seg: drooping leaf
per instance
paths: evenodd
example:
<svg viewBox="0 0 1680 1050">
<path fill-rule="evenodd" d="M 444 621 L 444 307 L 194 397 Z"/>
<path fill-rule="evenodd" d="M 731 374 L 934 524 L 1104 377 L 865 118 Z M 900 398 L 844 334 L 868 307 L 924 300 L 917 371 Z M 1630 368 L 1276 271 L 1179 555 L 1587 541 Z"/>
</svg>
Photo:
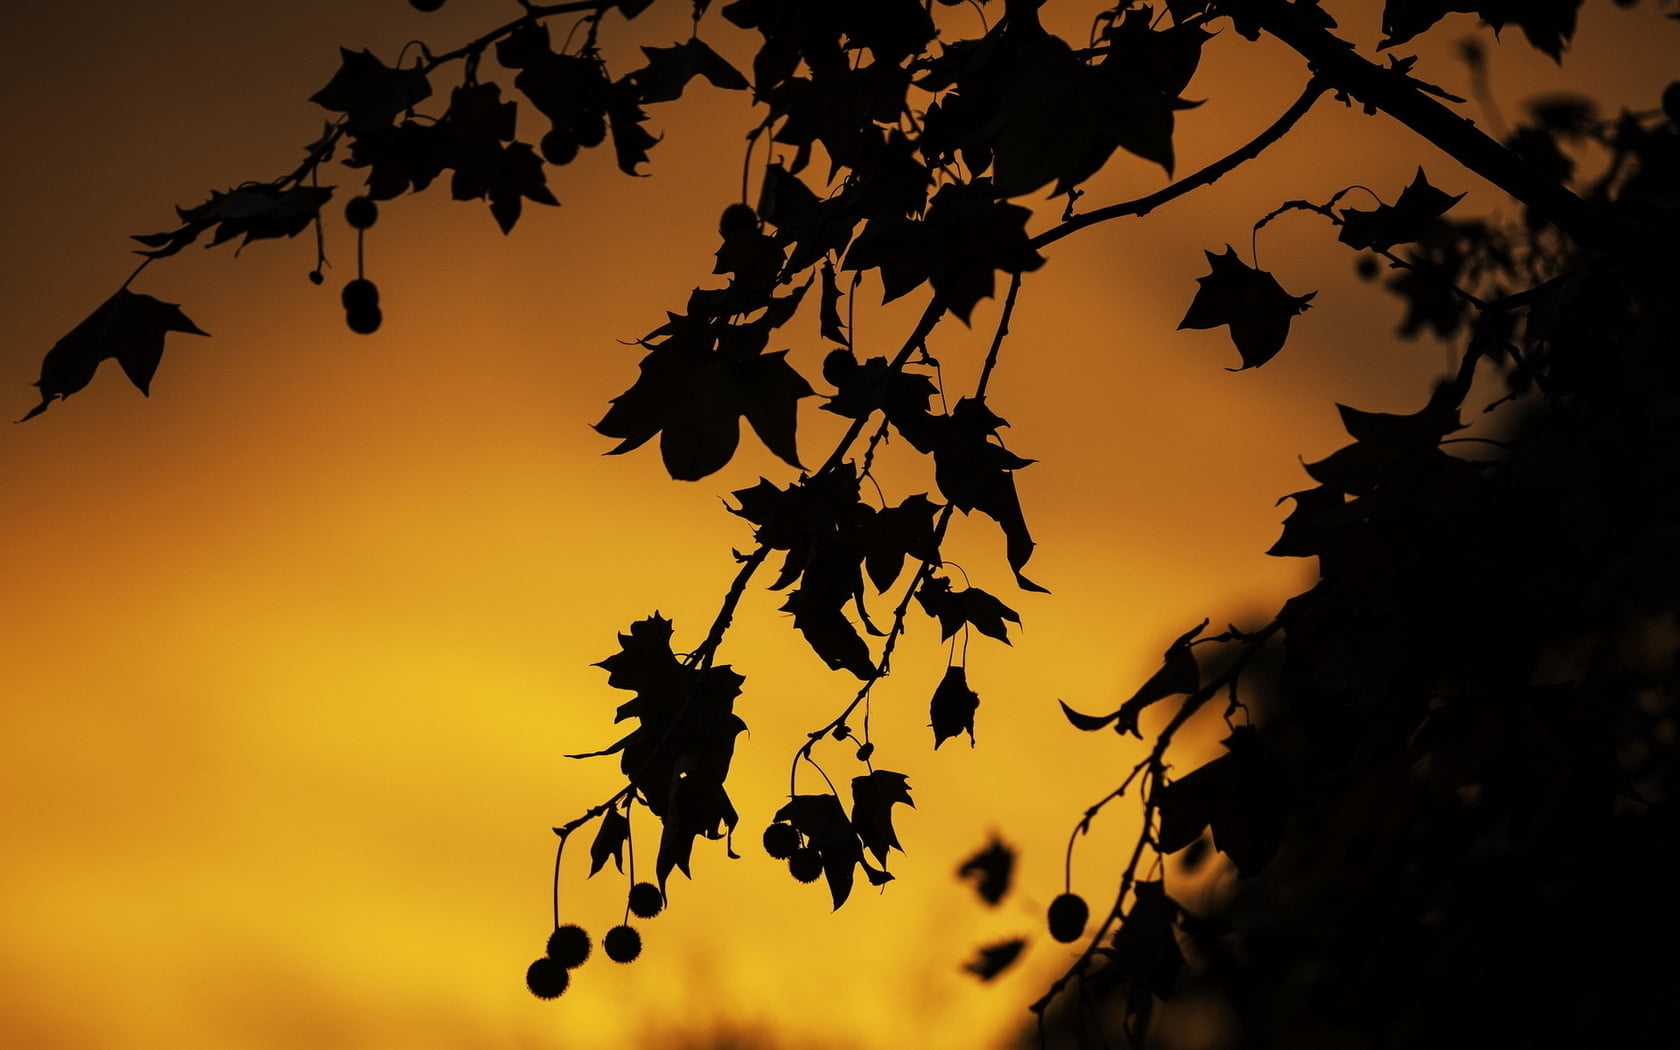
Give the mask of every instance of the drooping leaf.
<svg viewBox="0 0 1680 1050">
<path fill-rule="evenodd" d="M 972 880 L 977 893 L 988 906 L 996 906 L 1010 890 L 1015 860 L 1015 852 L 995 837 L 986 847 L 967 859 L 957 870 L 958 878 Z"/>
<path fill-rule="evenodd" d="M 744 90 L 749 86 L 745 77 L 697 36 L 671 47 L 641 47 L 649 62 L 646 66 L 629 74 L 638 86 L 641 103 L 654 103 L 672 101 L 680 98 L 688 82 L 696 76 L 702 77 L 716 87 L 728 90 Z"/>
<path fill-rule="evenodd" d="M 964 964 L 964 970 L 974 975 L 982 981 L 991 981 L 1015 963 L 1026 945 L 1025 938 L 1015 938 L 992 945 L 980 948 L 975 958 Z"/>
<path fill-rule="evenodd" d="M 39 379 L 35 383 L 42 400 L 22 418 L 27 421 L 45 411 L 53 400 L 65 398 L 81 390 L 91 381 L 102 360 L 115 358 L 133 385 L 145 396 L 160 361 L 168 332 L 206 335 L 175 304 L 165 303 L 149 295 L 131 292 L 121 288 L 61 339 L 43 357 Z"/>
<path fill-rule="evenodd" d="M 902 849 L 892 823 L 892 806 L 902 803 L 913 807 L 905 774 L 875 769 L 869 774 L 853 778 L 851 785 L 854 799 L 851 814 L 851 821 L 864 847 L 874 854 L 878 862 L 884 866 L 888 849 Z"/>
<path fill-rule="evenodd" d="M 340 47 L 341 65 L 326 85 L 311 96 L 309 100 L 329 110 L 346 114 L 350 130 L 357 132 L 389 127 L 398 116 L 429 96 L 431 88 L 424 72 L 418 68 L 403 69 L 388 67 L 368 50 L 354 51 Z"/>
<path fill-rule="evenodd" d="M 821 855 L 824 871 L 830 890 L 834 908 L 838 909 L 848 897 L 855 878 L 855 867 L 862 862 L 867 867 L 857 833 L 836 796 L 829 794 L 814 795 L 796 795 L 773 816 L 774 821 L 791 823 Z"/>
<path fill-rule="evenodd" d="M 832 669 L 845 669 L 861 680 L 868 681 L 876 676 L 875 664 L 868 647 L 841 609 L 849 594 L 803 587 L 790 593 L 780 610 L 794 614 L 794 628 L 800 631 L 815 652 Z"/>
<path fill-rule="evenodd" d="M 971 737 L 971 747 L 975 744 L 974 719 L 980 701 L 977 695 L 967 684 L 965 668 L 961 665 L 950 665 L 946 670 L 934 693 L 930 705 L 930 724 L 934 731 L 936 750 L 947 739 L 965 732 Z"/>
<path fill-rule="evenodd" d="M 1115 731 L 1123 735 L 1129 733 L 1141 739 L 1138 723 L 1142 710 L 1169 696 L 1194 692 L 1200 684 L 1200 670 L 1191 645 L 1210 622 L 1205 620 L 1177 638 L 1164 653 L 1162 665 L 1117 712 Z"/>
<path fill-rule="evenodd" d="M 614 807 L 604 815 L 590 849 L 591 863 L 590 878 L 604 866 L 610 856 L 621 873 L 624 869 L 624 848 L 630 832 L 629 821 L 625 815 Z"/>
<path fill-rule="evenodd" d="M 819 319 L 821 337 L 850 347 L 850 340 L 838 308 L 842 294 L 839 289 L 834 268 L 832 263 L 825 263 L 821 271 L 822 280 Z"/>
<path fill-rule="evenodd" d="M 648 161 L 648 149 L 659 141 L 642 126 L 647 119 L 646 113 L 640 108 L 637 84 L 626 77 L 614 82 L 609 93 L 605 110 L 610 128 L 619 169 L 629 175 L 638 175 L 637 166 Z"/>
<path fill-rule="evenodd" d="M 1026 525 L 1013 479 L 1013 472 L 1033 463 L 1010 452 L 994 439 L 1006 422 L 988 409 L 983 399 L 963 398 L 930 434 L 939 489 L 954 506 L 966 513 L 977 509 L 995 520 L 1006 535 L 1006 558 L 1023 590 L 1045 591 L 1021 573 L 1035 546 Z"/>
<path fill-rule="evenodd" d="M 1316 292 L 1294 297 L 1283 289 L 1269 272 L 1249 267 L 1228 244 L 1223 255 L 1205 252 L 1211 267 L 1210 273 L 1198 279 L 1199 288 L 1179 328 L 1200 329 L 1229 326 L 1231 338 L 1242 358 L 1241 370 L 1260 366 L 1273 358 L 1283 347 L 1289 331 L 1291 318 L 1305 310 Z"/>
</svg>

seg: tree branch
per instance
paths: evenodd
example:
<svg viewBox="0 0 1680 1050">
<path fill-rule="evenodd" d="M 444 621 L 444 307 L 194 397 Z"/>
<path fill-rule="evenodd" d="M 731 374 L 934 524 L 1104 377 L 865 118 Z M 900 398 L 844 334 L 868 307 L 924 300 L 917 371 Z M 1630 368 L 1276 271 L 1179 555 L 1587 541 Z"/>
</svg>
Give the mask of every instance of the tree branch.
<svg viewBox="0 0 1680 1050">
<path fill-rule="evenodd" d="M 1086 227 L 1115 218 L 1144 215 L 1156 208 L 1196 189 L 1209 185 L 1247 161 L 1253 159 L 1288 133 L 1331 86 L 1317 76 L 1311 77 L 1297 100 L 1267 128 L 1252 140 L 1231 153 L 1188 176 L 1144 197 L 1103 207 L 1068 219 L 1034 237 L 1030 243 L 1037 250 Z"/>
<path fill-rule="evenodd" d="M 1477 128 L 1471 120 L 1448 109 L 1402 71 L 1383 67 L 1362 57 L 1347 43 L 1281 0 L 1228 0 L 1220 6 L 1240 12 L 1305 58 L 1315 78 L 1322 78 L 1339 93 L 1356 99 L 1372 111 L 1382 111 L 1555 225 L 1580 246 L 1603 251 L 1630 241 L 1632 230 L 1605 211 L 1593 207 L 1562 185 L 1539 175 L 1533 167 Z"/>
</svg>

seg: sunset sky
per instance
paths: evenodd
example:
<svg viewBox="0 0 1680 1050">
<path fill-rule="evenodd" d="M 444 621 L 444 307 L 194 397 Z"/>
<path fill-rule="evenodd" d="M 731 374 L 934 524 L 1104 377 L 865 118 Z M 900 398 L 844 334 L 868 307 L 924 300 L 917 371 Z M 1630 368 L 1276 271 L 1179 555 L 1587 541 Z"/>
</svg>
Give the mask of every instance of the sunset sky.
<svg viewBox="0 0 1680 1050">
<path fill-rule="evenodd" d="M 662 139 L 644 179 L 623 177 L 606 149 L 549 175 L 561 208 L 534 207 L 503 237 L 482 202 L 451 203 L 444 188 L 386 203 L 367 241 L 367 273 L 382 286 L 385 325 L 372 337 L 345 330 L 337 289 L 354 271 L 354 240 L 339 218 L 361 175 L 334 167 L 326 285 L 312 287 L 313 237 L 187 251 L 147 269 L 133 288 L 181 307 L 212 338 L 172 335 L 148 400 L 107 363 L 91 387 L 0 437 L 0 1046 L 36 1049 L 169 1046 L 178 1050 L 605 1048 L 755 1031 L 785 1047 L 986 1047 L 1025 1021 L 1024 1007 L 1073 954 L 1041 933 L 1042 909 L 1061 888 L 1062 847 L 1082 808 L 1114 787 L 1140 753 L 1111 734 L 1078 734 L 1055 704 L 1109 711 L 1151 671 L 1165 643 L 1203 618 L 1252 624 L 1310 579 L 1306 563 L 1265 558 L 1302 469 L 1340 444 L 1334 402 L 1390 412 L 1418 408 L 1453 348 L 1390 339 L 1400 304 L 1353 277 L 1353 260 L 1319 218 L 1292 215 L 1261 231 L 1260 260 L 1291 293 L 1319 292 L 1277 361 L 1242 374 L 1225 330 L 1176 332 L 1211 249 L 1248 252 L 1251 223 L 1291 196 L 1322 200 L 1354 181 L 1392 197 L 1420 165 L 1469 212 L 1510 211 L 1494 191 L 1383 121 L 1324 100 L 1291 139 L 1203 194 L 1062 240 L 1028 279 L 990 396 L 1014 452 L 1038 461 L 1016 477 L 1038 548 L 1029 572 L 1051 595 L 1016 592 L 989 519 L 957 520 L 948 556 L 1025 620 L 1011 648 L 977 636 L 967 648 L 979 738 L 932 750 L 926 706 L 948 652 L 919 612 L 873 704 L 877 767 L 908 773 L 916 810 L 899 810 L 895 882 L 832 911 L 821 886 L 799 886 L 758 847 L 799 742 L 843 708 L 856 685 L 822 668 L 759 580 L 718 658 L 747 676 L 731 793 L 742 815 L 738 862 L 704 841 L 631 967 L 592 958 L 558 1002 L 537 1002 L 522 983 L 548 932 L 551 831 L 620 787 L 616 760 L 566 761 L 622 736 L 601 661 L 622 629 L 656 610 L 675 621 L 679 651 L 699 643 L 751 534 L 719 497 L 794 473 L 749 437 L 728 469 L 694 484 L 669 481 L 652 446 L 618 458 L 589 426 L 635 378 L 639 338 L 711 278 L 718 212 L 738 196 L 749 99 L 694 84 L 683 101 L 649 108 Z M 9 253 L 0 293 L 0 408 L 17 419 L 32 406 L 41 355 L 120 285 L 138 261 L 126 236 L 164 230 L 210 191 L 289 172 L 327 115 L 306 100 L 335 71 L 340 43 L 392 60 L 408 39 L 446 51 L 518 13 L 512 0 L 453 0 L 432 16 L 394 0 L 115 3 L 6 5 L 0 218 Z M 1593 1 L 1563 69 L 1516 45 L 1494 55 L 1493 78 L 1508 122 L 1526 95 L 1576 86 L 1613 105 L 1650 108 L 1673 73 L 1675 23 Z M 1305 77 L 1297 56 L 1225 31 L 1208 48 L 1176 141 L 1183 175 L 1247 140 L 1290 104 Z M 585 840 L 562 874 L 566 916 L 598 934 L 619 920 L 625 883 L 610 870 L 588 882 Z M 634 47 L 685 37 L 689 5 L 663 0 L 633 24 L 609 15 L 601 37 L 615 76 L 639 65 Z M 931 341 L 954 399 L 972 387 L 999 306 L 983 302 L 968 329 L 948 320 Z M 995 833 L 1021 851 L 1015 893 L 994 911 L 953 878 L 954 868 Z M 1136 817 L 1118 806 L 1076 855 L 1074 889 L 1106 901 Z M 862 285 L 856 336 L 864 356 L 891 354 L 925 302 L 921 292 L 881 310 L 874 276 Z M 1080 206 L 1125 200 L 1165 184 L 1159 167 L 1118 154 Z M 978 944 L 1033 934 L 1017 970 L 987 986 L 960 971 Z M 1463 94 L 1468 81 L 1450 46 L 1476 27 L 1458 15 L 1441 25 L 1421 75 Z M 790 360 L 825 393 L 811 303 L 789 334 Z M 807 464 L 821 462 L 841 428 L 806 399 L 799 442 Z M 926 469 L 904 457 L 882 468 L 892 503 L 930 487 Z M 1377 4 L 1329 4 L 1368 54 L 1377 37 Z M 744 66 L 751 40 L 712 13 L 701 34 Z M 1095 5 L 1052 5 L 1049 22 L 1081 37 Z M 950 32 L 977 33 L 972 8 L 944 10 Z M 843 744 L 824 760 L 835 780 L 857 772 Z M 657 840 L 642 812 L 638 854 L 649 871 Z"/>
</svg>

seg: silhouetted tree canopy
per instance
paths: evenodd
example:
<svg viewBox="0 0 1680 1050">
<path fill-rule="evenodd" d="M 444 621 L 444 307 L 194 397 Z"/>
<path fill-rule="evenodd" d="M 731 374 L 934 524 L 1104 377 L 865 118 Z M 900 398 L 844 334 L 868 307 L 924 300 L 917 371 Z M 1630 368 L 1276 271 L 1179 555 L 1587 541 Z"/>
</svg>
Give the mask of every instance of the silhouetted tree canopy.
<svg viewBox="0 0 1680 1050">
<path fill-rule="evenodd" d="M 1073 825 L 1070 854 L 1098 811 L 1121 799 L 1142 806 L 1143 827 L 1107 901 L 1056 896 L 1046 932 L 1084 949 L 1034 1006 L 1041 1042 L 1092 1033 L 1127 1044 L 1263 1047 L 1680 1046 L 1680 999 L 1666 930 L 1680 929 L 1675 763 L 1680 602 L 1680 82 L 1639 111 L 1610 113 L 1585 96 L 1540 103 L 1500 141 L 1477 129 L 1408 57 L 1361 54 L 1336 20 L 1380 16 L 1305 0 L 1170 0 L 1091 7 L 1088 39 L 1063 40 L 1040 23 L 1041 0 L 1006 0 L 952 13 L 953 0 L 692 0 L 694 35 L 675 42 L 634 37 L 649 0 L 517 1 L 511 20 L 452 50 L 341 51 L 339 68 L 311 98 L 329 122 L 291 173 L 209 194 L 171 229 L 140 236 L 141 268 L 45 354 L 31 418 L 85 388 L 108 357 L 145 393 L 173 332 L 200 335 L 190 309 L 130 288 L 144 271 L 195 243 L 290 238 L 335 220 L 333 177 L 352 184 L 343 220 L 361 236 L 378 222 L 378 202 L 443 188 L 513 232 L 528 205 L 554 205 L 548 174 L 590 148 L 608 148 L 627 175 L 659 161 L 647 109 L 697 90 L 736 91 L 758 120 L 746 143 L 752 191 L 722 210 L 715 269 L 641 339 L 640 371 L 594 425 L 617 455 L 654 443 L 671 478 L 704 479 L 732 461 L 746 428 L 789 469 L 734 493 L 727 509 L 746 521 L 736 576 L 711 624 L 675 624 L 656 613 L 626 626 L 600 664 L 627 731 L 592 758 L 615 757 L 624 785 L 555 829 L 562 847 L 588 829 L 590 874 L 625 866 L 635 806 L 659 821 L 654 879 L 630 887 L 629 912 L 650 919 L 697 848 L 733 851 L 739 818 L 727 786 L 752 655 L 718 662 L 740 599 L 769 562 L 793 628 L 853 694 L 836 712 L 819 712 L 793 760 L 822 770 L 823 791 L 789 794 L 761 844 L 840 907 L 860 879 L 885 884 L 918 755 L 877 755 L 867 707 L 912 616 L 937 622 L 942 638 L 1010 640 L 1011 599 L 946 570 L 940 548 L 955 511 L 995 522 L 1018 589 L 1043 590 L 1027 576 L 1035 544 L 1014 478 L 1033 462 L 1009 448 L 987 392 L 1025 276 L 1046 268 L 1051 244 L 1088 226 L 1143 214 L 1228 176 L 1288 133 L 1313 105 L 1354 104 L 1410 128 L 1421 165 L 1410 182 L 1258 207 L 1254 231 L 1293 211 L 1317 215 L 1397 301 L 1400 337 L 1448 341 L 1458 364 L 1403 415 L 1338 406 L 1348 443 L 1305 469 L 1270 555 L 1315 560 L 1318 579 L 1258 627 L 1179 625 L 1156 673 L 1110 711 L 1062 710 L 1075 728 L 1143 740 L 1142 759 Z M 1080 186 L 1127 154 L 1174 174 L 1173 124 L 1212 33 L 1273 38 L 1302 56 L 1301 95 L 1273 124 L 1214 163 L 1136 200 L 1086 208 Z M 1183 329 L 1227 329 L 1242 370 L 1274 360 L 1316 295 L 1243 255 L 1250 230 L 1234 229 L 1184 296 Z M 1380 10 L 1383 50 L 1432 32 L 1448 13 L 1467 13 L 1563 62 L 1582 0 L 1387 0 Z M 1002 297 L 990 350 L 973 389 L 948 389 L 926 349 L 930 331 Z M 930 749 L 984 739 L 986 682 L 955 659 L 928 694 Z M 859 356 L 849 338 L 852 310 L 877 288 L 885 301 L 916 295 L 926 306 L 891 356 Z M 535 995 L 561 995 L 592 940 L 556 908 L 547 950 L 526 977 Z M 1169 760 L 1176 734 L 1201 710 L 1221 710 L 1229 728 L 1221 754 L 1193 769 Z M 993 841 L 959 868 L 987 905 L 1010 893 L 1015 856 Z M 816 375 L 790 363 L 785 325 L 815 309 L 826 354 Z M 379 288 L 361 271 L 341 291 L 349 328 L 380 327 Z M 1470 215 L 1467 174 L 1483 177 L 1522 205 L 1510 223 Z M 832 449 L 801 446 L 800 417 L 820 408 L 849 422 Z M 1016 962 L 1023 940 L 978 946 L 965 967 L 986 981 Z M 886 453 L 928 459 L 932 489 L 904 492 Z M 610 69 L 597 42 L 605 34 L 642 44 L 643 65 Z M 635 927 L 620 924 L 600 938 L 606 956 L 626 962 L 642 950 Z M 1067 203 L 1057 220 L 1014 201 L 1047 190 Z M 1651 33 L 1676 33 L 1668 3 L 1645 4 Z M 751 63 L 738 68 L 718 40 L 746 32 Z M 1475 381 L 1504 384 L 1493 406 L 1470 403 Z M 1151 735 L 1139 717 L 1156 704 L 1174 713 Z"/>
</svg>

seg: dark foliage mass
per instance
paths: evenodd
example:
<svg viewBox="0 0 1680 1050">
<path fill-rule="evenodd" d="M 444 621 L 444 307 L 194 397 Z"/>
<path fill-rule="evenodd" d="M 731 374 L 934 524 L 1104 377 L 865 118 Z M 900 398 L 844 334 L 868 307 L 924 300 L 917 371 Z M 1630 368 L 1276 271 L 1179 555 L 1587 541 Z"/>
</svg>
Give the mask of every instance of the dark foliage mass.
<svg viewBox="0 0 1680 1050">
<path fill-rule="evenodd" d="M 1144 751 L 1117 786 L 1074 821 L 1067 861 L 1102 809 L 1136 799 L 1145 819 L 1108 900 L 1048 892 L 1047 933 L 1081 950 L 1035 1006 L 1035 1037 L 1251 1047 L 1680 1046 L 1680 1008 L 1663 930 L 1680 928 L 1676 678 L 1680 647 L 1680 265 L 1680 83 L 1635 112 L 1605 113 L 1585 96 L 1543 99 L 1500 141 L 1481 131 L 1403 57 L 1361 55 L 1336 17 L 1379 18 L 1383 50 L 1407 43 L 1458 12 L 1563 61 L 1582 0 L 1393 0 L 1354 15 L 1310 0 L 1171 0 L 1093 8 L 1089 39 L 1067 41 L 1044 28 L 1040 0 L 976 4 L 986 20 L 957 21 L 951 0 L 754 0 L 692 4 L 694 35 L 642 45 L 642 67 L 609 71 L 597 38 L 638 17 L 652 0 L 522 3 L 518 17 L 457 49 L 397 62 L 350 50 L 313 100 L 332 120 L 290 175 L 210 194 L 171 230 L 139 236 L 145 268 L 193 243 L 285 239 L 324 222 L 322 174 L 335 159 L 363 182 L 345 217 L 365 237 L 387 202 L 443 184 L 511 232 L 529 204 L 556 204 L 549 179 L 583 150 L 607 146 L 628 175 L 655 158 L 648 109 L 704 87 L 748 94 L 760 120 L 747 138 L 757 194 L 723 208 L 713 275 L 642 339 L 640 371 L 595 425 L 616 455 L 653 442 L 673 479 L 700 480 L 731 462 L 745 426 L 795 473 L 732 493 L 751 538 L 713 624 L 686 641 L 657 613 L 631 625 L 601 666 L 633 728 L 595 757 L 618 755 L 623 787 L 559 828 L 560 845 L 592 823 L 589 876 L 612 864 L 628 879 L 628 911 L 650 920 L 668 906 L 671 873 L 692 874 L 699 840 L 731 841 L 739 819 L 726 787 L 748 678 L 716 660 L 745 590 L 772 555 L 791 626 L 851 696 L 795 749 L 788 796 L 762 837 L 764 851 L 842 906 L 859 876 L 884 886 L 911 780 L 877 765 L 867 706 L 914 609 L 936 624 L 952 655 L 939 681 L 925 682 L 933 749 L 985 726 L 970 635 L 1007 642 L 1022 621 L 999 587 L 1044 590 L 1023 575 L 1035 548 L 1014 479 L 1033 462 L 1010 448 L 987 388 L 1022 284 L 1061 237 L 1191 196 L 1286 136 L 1309 108 L 1329 97 L 1406 126 L 1431 170 L 1391 187 L 1303 187 L 1310 199 L 1256 203 L 1253 233 L 1294 212 L 1317 216 L 1399 302 L 1398 336 L 1447 341 L 1458 363 L 1405 414 L 1338 406 L 1349 443 L 1303 470 L 1270 555 L 1315 560 L 1318 579 L 1259 627 L 1183 630 L 1134 694 L 1103 714 L 1061 704 L 1067 722 Z M 1276 41 L 1304 58 L 1301 98 L 1251 141 L 1145 198 L 1086 209 L 1080 187 L 1107 164 L 1139 162 L 1174 173 L 1174 124 L 1213 33 Z M 45 354 L 33 417 L 85 387 L 109 356 L 146 392 L 170 332 L 202 334 L 181 310 L 124 286 Z M 1226 245 L 1186 294 L 1182 329 L 1226 329 L 1244 370 L 1273 361 L 1313 298 Z M 966 325 L 1003 284 L 1001 312 L 975 387 L 947 390 L 926 338 L 948 316 Z M 974 583 L 943 564 L 940 544 L 956 511 L 996 523 L 1008 576 Z M 883 302 L 920 293 L 926 306 L 895 354 L 865 357 L 851 342 L 851 316 L 877 285 Z M 559 997 L 593 943 L 557 906 L 546 953 L 526 971 L 534 995 Z M 959 866 L 986 906 L 1010 893 L 1016 854 L 995 840 Z M 1217 755 L 1190 769 L 1170 748 L 1197 715 L 1227 723 Z M 1035 942 L 1023 936 L 976 949 L 964 967 L 982 981 L 1000 978 Z M 843 438 L 820 456 L 799 445 L 807 398 L 847 422 Z M 341 296 L 354 331 L 378 329 L 378 289 L 360 271 Z M 659 825 L 654 885 L 637 881 L 632 816 L 639 807 Z M 886 452 L 926 459 L 937 492 L 895 491 Z M 639 929 L 619 924 L 601 938 L 606 956 L 627 963 L 643 950 Z M 1502 202 L 1468 197 L 1473 174 L 1521 204 L 1514 222 L 1480 219 Z M 814 308 L 821 355 L 792 353 L 788 322 Z M 1067 201 L 1055 222 L 1012 200 L 1044 190 Z M 1671 4 L 1646 3 L 1650 32 L 1673 32 Z"/>
</svg>

